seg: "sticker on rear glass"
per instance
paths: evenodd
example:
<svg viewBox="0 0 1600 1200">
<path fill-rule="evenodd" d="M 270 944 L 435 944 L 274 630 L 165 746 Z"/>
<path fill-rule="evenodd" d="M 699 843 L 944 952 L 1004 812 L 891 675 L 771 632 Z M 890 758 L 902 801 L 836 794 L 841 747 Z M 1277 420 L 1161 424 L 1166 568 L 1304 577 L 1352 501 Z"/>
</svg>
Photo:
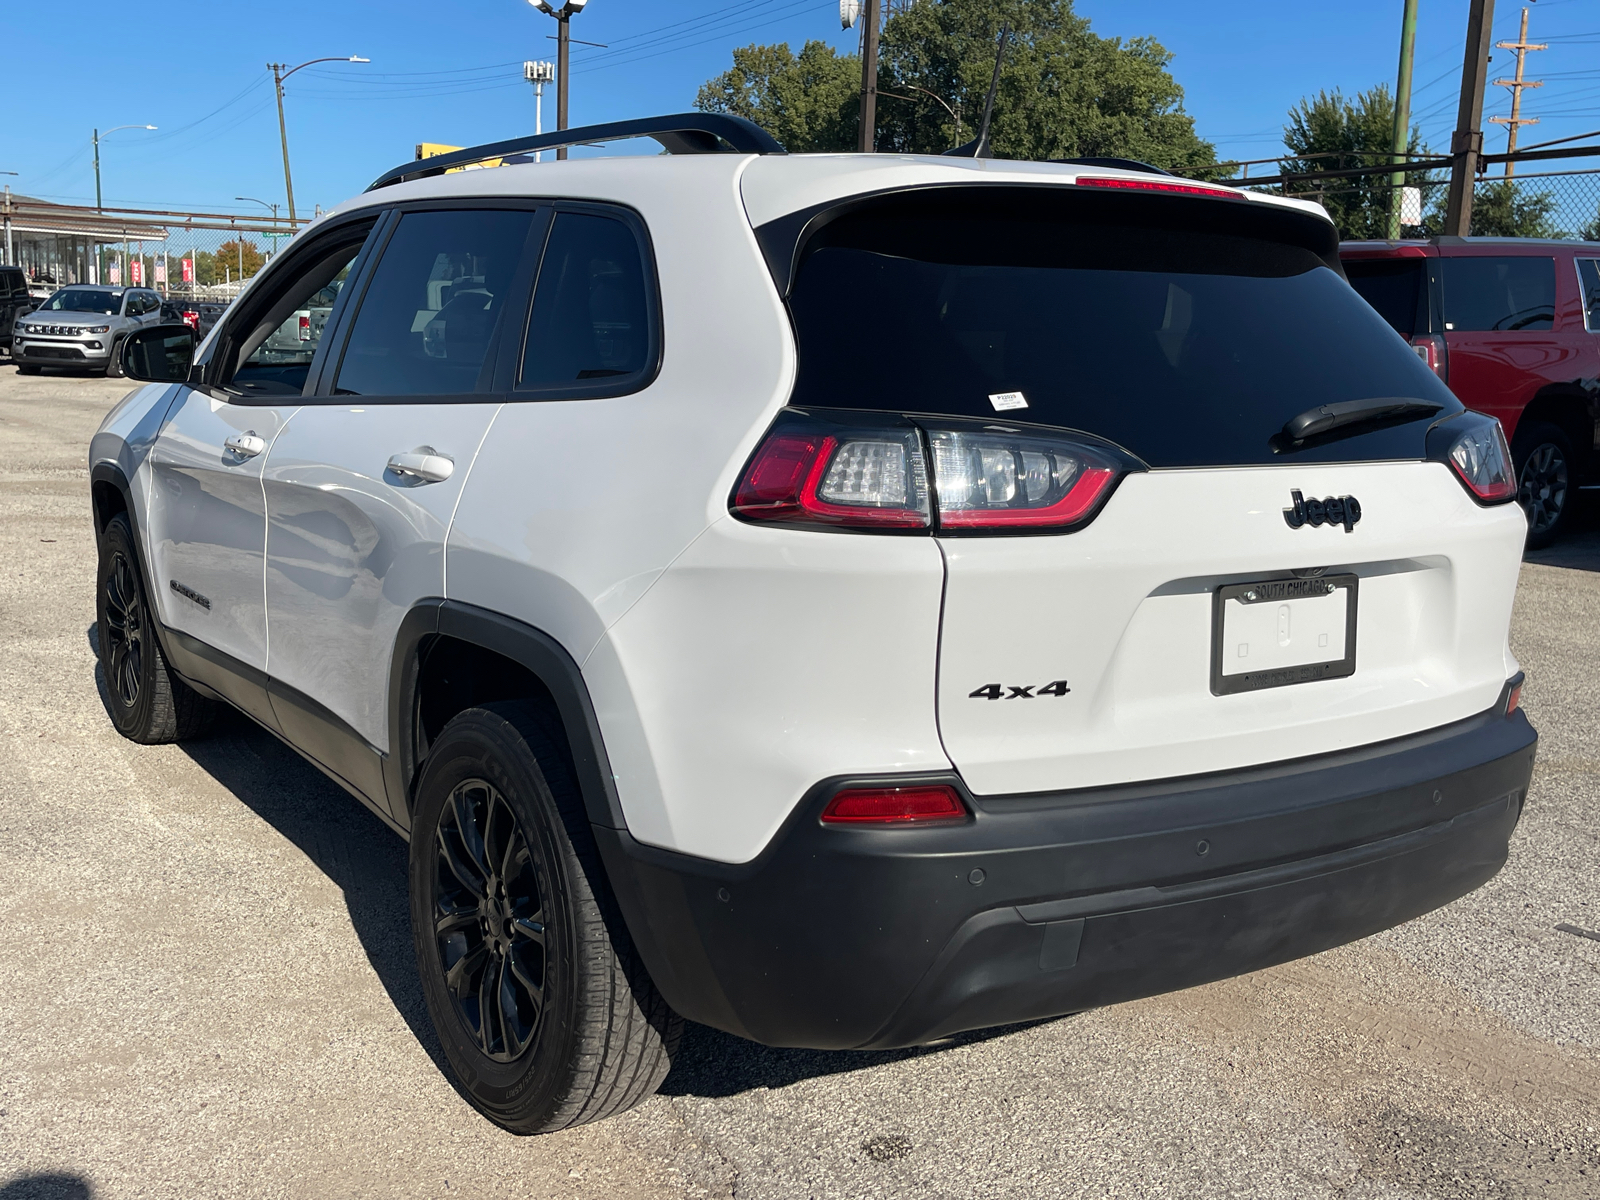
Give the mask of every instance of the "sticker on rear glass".
<svg viewBox="0 0 1600 1200">
<path fill-rule="evenodd" d="M 1007 411 L 1027 408 L 1028 404 L 1024 395 L 1020 392 L 1006 392 L 997 394 L 992 394 L 988 397 L 996 411 Z"/>
</svg>

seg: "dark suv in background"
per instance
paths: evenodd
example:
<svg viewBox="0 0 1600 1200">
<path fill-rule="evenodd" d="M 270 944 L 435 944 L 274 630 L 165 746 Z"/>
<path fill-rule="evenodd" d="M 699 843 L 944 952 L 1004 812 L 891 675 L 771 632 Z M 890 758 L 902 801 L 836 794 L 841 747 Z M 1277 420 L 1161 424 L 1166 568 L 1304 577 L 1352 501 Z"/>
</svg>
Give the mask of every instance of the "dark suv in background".
<svg viewBox="0 0 1600 1200">
<path fill-rule="evenodd" d="M 21 267 L 0 265 L 0 348 L 10 354 L 12 339 L 12 327 L 17 318 L 33 310 L 38 302 L 29 292 L 27 279 Z"/>
<path fill-rule="evenodd" d="M 1440 237 L 1430 241 L 1346 242 L 1340 256 L 1352 286 L 1406 339 L 1467 407 L 1499 418 L 1511 443 L 1519 482 L 1519 499 L 1529 516 L 1529 547 L 1545 546 L 1569 526 L 1578 486 L 1600 480 L 1600 293 L 1600 243 L 1556 240 Z"/>
</svg>

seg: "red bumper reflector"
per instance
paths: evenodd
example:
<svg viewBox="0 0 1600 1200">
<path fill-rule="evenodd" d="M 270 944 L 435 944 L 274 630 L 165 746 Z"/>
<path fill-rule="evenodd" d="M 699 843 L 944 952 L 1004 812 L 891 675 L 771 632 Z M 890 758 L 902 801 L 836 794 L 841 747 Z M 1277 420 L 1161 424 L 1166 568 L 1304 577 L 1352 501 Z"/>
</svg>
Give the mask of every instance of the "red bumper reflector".
<svg viewBox="0 0 1600 1200">
<path fill-rule="evenodd" d="M 1509 716 L 1516 711 L 1520 703 L 1520 697 L 1523 685 L 1520 683 L 1511 688 L 1508 698 L 1504 715 Z"/>
<path fill-rule="evenodd" d="M 827 805 L 820 819 L 825 823 L 898 825 L 925 824 L 965 820 L 968 813 L 956 790 L 948 785 L 917 785 L 902 787 L 851 789 L 838 792 Z"/>
</svg>

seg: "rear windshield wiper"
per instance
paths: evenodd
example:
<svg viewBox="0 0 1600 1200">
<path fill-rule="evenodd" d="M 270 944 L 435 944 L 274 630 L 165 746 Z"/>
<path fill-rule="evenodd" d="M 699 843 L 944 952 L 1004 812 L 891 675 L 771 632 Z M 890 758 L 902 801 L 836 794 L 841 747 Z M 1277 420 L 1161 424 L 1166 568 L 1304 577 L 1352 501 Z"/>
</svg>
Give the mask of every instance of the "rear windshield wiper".
<svg viewBox="0 0 1600 1200">
<path fill-rule="evenodd" d="M 1292 443 L 1299 443 L 1350 427 L 1425 416 L 1442 410 L 1446 405 L 1436 401 L 1410 397 L 1373 397 L 1321 405 L 1305 411 L 1285 423 L 1281 436 Z"/>
</svg>

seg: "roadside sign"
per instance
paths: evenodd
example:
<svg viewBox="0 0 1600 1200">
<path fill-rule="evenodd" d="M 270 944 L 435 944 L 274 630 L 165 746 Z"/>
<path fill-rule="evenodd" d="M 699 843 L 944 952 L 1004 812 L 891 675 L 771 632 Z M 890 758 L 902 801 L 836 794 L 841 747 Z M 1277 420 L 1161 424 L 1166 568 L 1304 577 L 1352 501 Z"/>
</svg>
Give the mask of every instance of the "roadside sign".
<svg viewBox="0 0 1600 1200">
<path fill-rule="evenodd" d="M 165 284 L 167 281 L 166 277 L 167 273 L 165 261 L 159 261 L 154 264 L 153 272 L 154 276 L 154 282 L 157 284 Z"/>
<path fill-rule="evenodd" d="M 114 285 L 121 283 L 121 277 L 120 264 L 114 261 L 109 264 L 109 282 Z"/>
<path fill-rule="evenodd" d="M 183 258 L 181 261 L 181 278 L 184 283 L 194 283 L 194 260 L 191 258 Z"/>
<path fill-rule="evenodd" d="M 137 259 L 130 263 L 130 280 L 133 285 L 138 286 L 143 284 L 143 262 Z"/>
</svg>

